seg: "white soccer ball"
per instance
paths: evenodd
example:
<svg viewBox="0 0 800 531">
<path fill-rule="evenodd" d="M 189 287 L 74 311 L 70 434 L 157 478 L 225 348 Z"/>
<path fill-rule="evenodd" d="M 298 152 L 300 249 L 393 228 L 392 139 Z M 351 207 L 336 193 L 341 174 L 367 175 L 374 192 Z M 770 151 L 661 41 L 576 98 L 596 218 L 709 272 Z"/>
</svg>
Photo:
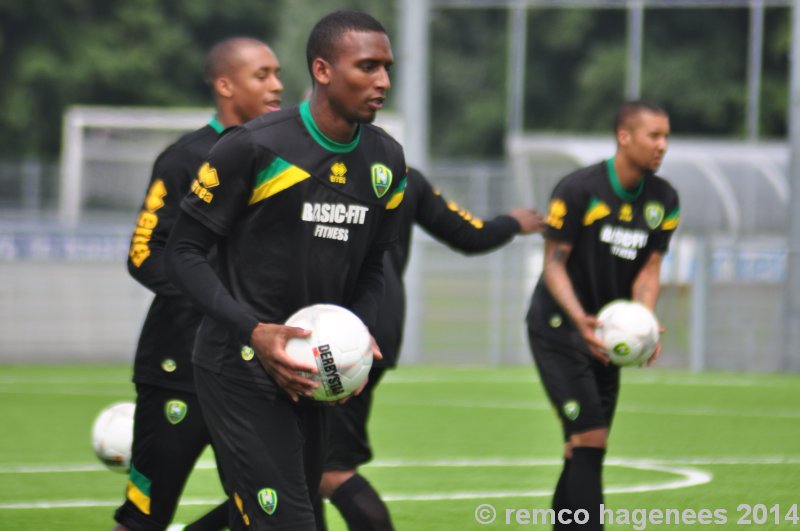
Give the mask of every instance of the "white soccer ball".
<svg viewBox="0 0 800 531">
<path fill-rule="evenodd" d="M 653 312 L 640 303 L 628 300 L 616 300 L 604 306 L 598 315 L 600 325 L 596 330 L 596 336 L 606 343 L 609 348 L 605 352 L 616 365 L 625 366 L 644 363 L 654 352 L 659 340 L 659 324 Z"/>
<path fill-rule="evenodd" d="M 319 373 L 308 376 L 321 384 L 313 392 L 313 399 L 323 401 L 334 401 L 347 397 L 359 388 L 367 380 L 373 359 L 370 333 L 360 318 L 345 308 L 329 304 L 315 304 L 299 310 L 286 321 L 286 325 L 298 327 L 313 331 L 307 338 L 291 338 L 286 345 L 286 352 L 297 361 L 316 366 Z"/>
<path fill-rule="evenodd" d="M 129 471 L 132 449 L 135 404 L 132 402 L 119 402 L 108 406 L 101 411 L 94 422 L 92 429 L 92 444 L 96 455 L 110 470 L 125 473 Z"/>
</svg>

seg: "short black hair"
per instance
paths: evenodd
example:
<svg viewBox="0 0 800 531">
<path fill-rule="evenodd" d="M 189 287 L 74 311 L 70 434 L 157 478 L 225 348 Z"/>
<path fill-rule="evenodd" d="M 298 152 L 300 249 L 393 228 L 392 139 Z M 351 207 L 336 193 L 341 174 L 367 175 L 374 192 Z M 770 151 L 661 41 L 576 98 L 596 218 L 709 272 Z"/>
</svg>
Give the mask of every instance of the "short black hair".
<svg viewBox="0 0 800 531">
<path fill-rule="evenodd" d="M 617 131 L 622 127 L 633 117 L 643 112 L 648 112 L 668 116 L 667 111 L 661 106 L 651 101 L 645 100 L 630 100 L 622 103 L 618 108 L 615 117 L 613 132 L 616 136 Z"/>
<path fill-rule="evenodd" d="M 229 72 L 231 64 L 238 53 L 239 49 L 245 46 L 269 46 L 260 40 L 253 37 L 245 36 L 234 36 L 221 41 L 217 43 L 211 48 L 206 57 L 204 68 L 204 79 L 209 86 L 213 86 L 214 80 L 224 74 Z"/>
<path fill-rule="evenodd" d="M 342 35 L 348 31 L 372 32 L 387 33 L 382 24 L 369 14 L 360 11 L 340 10 L 328 14 L 318 21 L 312 29 L 307 42 L 306 54 L 308 70 L 314 82 L 312 68 L 313 60 L 319 57 L 328 62 L 333 62 L 337 51 L 338 41 Z"/>
</svg>

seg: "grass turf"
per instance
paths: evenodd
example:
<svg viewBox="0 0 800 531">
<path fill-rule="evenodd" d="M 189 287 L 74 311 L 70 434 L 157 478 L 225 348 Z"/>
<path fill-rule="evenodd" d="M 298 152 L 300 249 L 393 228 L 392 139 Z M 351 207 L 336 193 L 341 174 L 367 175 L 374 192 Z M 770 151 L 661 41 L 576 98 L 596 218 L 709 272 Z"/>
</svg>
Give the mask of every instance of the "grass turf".
<svg viewBox="0 0 800 531">
<path fill-rule="evenodd" d="M 800 375 L 696 373 L 650 369 L 626 369 L 605 472 L 606 502 L 616 523 L 607 529 L 695 529 L 702 526 L 723 529 L 800 529 L 793 509 L 800 499 Z M 401 367 L 387 376 L 378 391 L 370 428 L 376 460 L 362 471 L 387 499 L 398 530 L 458 530 L 550 526 L 531 524 L 533 511 L 546 508 L 560 468 L 560 431 L 531 366 L 513 367 Z M 134 397 L 127 366 L 30 366 L 0 365 L 0 425 L 6 427 L 0 441 L 0 529 L 74 530 L 111 529 L 113 509 L 122 500 L 125 476 L 104 470 L 92 453 L 88 435 L 93 418 L 105 404 Z M 176 519 L 185 522 L 197 517 L 222 498 L 211 454 L 206 452 L 189 481 Z M 709 524 L 659 521 L 657 510 L 699 513 L 704 508 L 712 512 Z M 477 506 L 491 503 L 498 517 L 494 523 L 480 526 L 475 519 Z M 346 529 L 334 508 L 327 509 L 330 530 Z M 650 521 L 641 520 L 642 511 L 647 509 Z"/>
</svg>

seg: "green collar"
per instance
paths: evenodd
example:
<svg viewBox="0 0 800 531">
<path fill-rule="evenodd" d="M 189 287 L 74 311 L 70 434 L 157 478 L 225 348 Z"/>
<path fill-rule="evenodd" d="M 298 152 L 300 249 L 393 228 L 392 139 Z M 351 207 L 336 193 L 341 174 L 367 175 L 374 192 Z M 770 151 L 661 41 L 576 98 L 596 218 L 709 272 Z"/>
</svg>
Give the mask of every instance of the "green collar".
<svg viewBox="0 0 800 531">
<path fill-rule="evenodd" d="M 224 127 L 219 121 L 216 115 L 211 118 L 211 119 L 208 123 L 208 124 L 213 130 L 219 134 L 223 132 L 225 128 Z"/>
<path fill-rule="evenodd" d="M 615 193 L 623 200 L 627 202 L 634 202 L 641 195 L 644 185 L 645 179 L 643 175 L 636 190 L 632 191 L 628 191 L 620 184 L 618 175 L 614 166 L 614 156 L 606 161 L 607 169 L 612 187 Z"/>
<path fill-rule="evenodd" d="M 299 106 L 299 112 L 304 124 L 311 135 L 323 148 L 336 153 L 348 153 L 354 150 L 358 145 L 361 133 L 361 126 L 358 127 L 355 136 L 352 141 L 345 143 L 337 142 L 327 137 L 318 127 L 311 114 L 309 101 L 305 100 Z"/>
</svg>

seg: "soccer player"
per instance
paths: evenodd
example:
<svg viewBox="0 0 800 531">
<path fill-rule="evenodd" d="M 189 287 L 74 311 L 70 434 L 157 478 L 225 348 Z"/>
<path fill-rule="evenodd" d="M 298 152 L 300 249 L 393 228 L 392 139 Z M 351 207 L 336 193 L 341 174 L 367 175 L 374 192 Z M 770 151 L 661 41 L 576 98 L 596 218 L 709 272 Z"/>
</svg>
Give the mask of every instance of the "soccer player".
<svg viewBox="0 0 800 531">
<path fill-rule="evenodd" d="M 227 495 L 235 501 L 240 514 L 231 520 L 231 529 L 316 529 L 313 499 L 318 496 L 324 456 L 325 416 L 329 409 L 305 398 L 317 384 L 301 372 L 317 372 L 315 367 L 291 360 L 283 348 L 291 337 L 305 337 L 311 332 L 282 324 L 294 311 L 314 303 L 331 303 L 349 307 L 371 328 L 383 294 L 382 260 L 385 249 L 396 240 L 396 219 L 405 186 L 405 162 L 401 146 L 380 129 L 370 124 L 386 99 L 393 56 L 386 31 L 378 21 L 363 12 L 337 11 L 322 18 L 312 29 L 307 46 L 307 61 L 313 84 L 310 99 L 296 107 L 269 114 L 226 133 L 210 153 L 185 201 L 167 247 L 169 277 L 205 311 L 193 352 L 197 392 L 212 436 Z M 213 270 L 205 255 L 217 244 L 219 251 L 219 269 Z"/>
<path fill-rule="evenodd" d="M 384 357 L 373 364 L 367 385 L 361 393 L 330 411 L 328 451 L 320 492 L 337 507 L 351 530 L 389 530 L 393 528 L 388 509 L 376 491 L 357 469 L 373 457 L 366 428 L 373 394 L 386 369 L 396 366 L 401 343 L 405 316 L 405 290 L 402 278 L 408 262 L 413 225 L 416 223 L 442 243 L 466 254 L 476 254 L 497 248 L 511 241 L 514 235 L 542 231 L 544 224 L 542 216 L 532 209 L 517 209 L 488 221 L 483 221 L 442 196 L 419 171 L 412 168 L 408 173 L 403 205 L 400 213 L 398 242 L 384 255 L 385 293 L 378 317 L 374 335 Z"/>
<path fill-rule="evenodd" d="M 164 257 L 165 244 L 180 209 L 180 205 L 207 154 L 225 128 L 240 124 L 279 108 L 283 86 L 279 77 L 280 64 L 267 44 L 253 38 L 235 37 L 216 44 L 207 55 L 205 77 L 214 95 L 216 114 L 206 126 L 184 136 L 165 150 L 156 160 L 148 190 L 132 238 L 128 262 L 129 274 L 155 294 L 141 332 L 135 358 L 133 379 L 137 392 L 132 461 L 125 502 L 116 511 L 117 530 L 164 530 L 172 519 L 184 485 L 199 455 L 211 441 L 195 394 L 191 355 L 194 339 L 202 314 L 167 278 Z M 223 529 L 228 521 L 227 506 L 223 504 L 186 529 Z"/>
<path fill-rule="evenodd" d="M 613 158 L 575 171 L 562 179 L 552 193 L 546 222 L 543 272 L 535 289 L 527 316 L 527 328 L 534 359 L 544 387 L 562 423 L 565 440 L 563 468 L 552 501 L 556 514 L 566 509 L 556 529 L 566 529 L 577 509 L 587 510 L 591 518 L 580 529 L 601 529 L 599 511 L 602 500 L 602 466 L 620 385 L 619 367 L 611 364 L 603 350 L 608 347 L 594 336 L 598 322 L 595 316 L 602 306 L 618 298 L 635 299 L 654 311 L 660 290 L 659 278 L 661 264 L 679 220 L 678 194 L 666 180 L 655 175 L 665 155 L 670 127 L 668 114 L 657 105 L 643 101 L 624 102 L 617 110 L 614 127 L 617 147 Z M 661 351 L 659 345 L 648 363 L 655 361 Z"/>
</svg>

